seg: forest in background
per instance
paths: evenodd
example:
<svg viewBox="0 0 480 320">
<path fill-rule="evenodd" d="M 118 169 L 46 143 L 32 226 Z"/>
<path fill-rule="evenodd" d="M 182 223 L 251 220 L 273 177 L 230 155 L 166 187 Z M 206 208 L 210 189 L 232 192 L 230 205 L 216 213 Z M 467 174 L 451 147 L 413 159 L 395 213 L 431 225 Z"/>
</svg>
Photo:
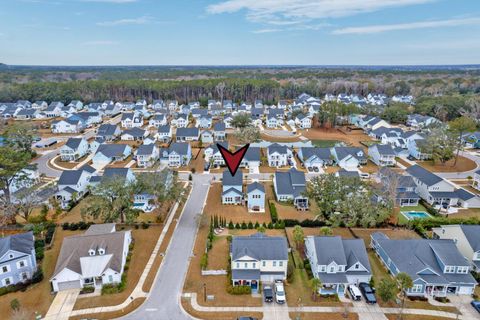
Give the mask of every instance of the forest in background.
<svg viewBox="0 0 480 320">
<path fill-rule="evenodd" d="M 117 101 L 134 101 L 140 98 L 144 98 L 150 101 L 154 99 L 176 99 L 181 103 L 199 101 L 204 105 L 208 99 L 230 99 L 237 102 L 259 99 L 268 104 L 275 103 L 280 99 L 293 99 L 303 92 L 320 97 L 327 93 L 334 94 L 345 93 L 365 96 L 371 93 L 383 93 L 389 96 L 398 95 L 413 95 L 417 100 L 416 110 L 424 114 L 434 115 L 439 105 L 448 111 L 448 118 L 458 117 L 458 110 L 469 108 L 467 101 L 476 100 L 480 92 L 480 66 L 459 66 L 361 67 L 319 67 L 311 66 L 273 67 L 252 66 L 248 67 L 170 66 L 68 67 L 47 67 L 13 66 L 1 65 L 0 70 L 0 101 L 15 101 L 20 99 L 68 102 L 77 98 L 85 103 L 101 101 L 109 99 Z M 216 88 L 219 83 L 224 83 L 225 87 L 220 94 Z"/>
</svg>

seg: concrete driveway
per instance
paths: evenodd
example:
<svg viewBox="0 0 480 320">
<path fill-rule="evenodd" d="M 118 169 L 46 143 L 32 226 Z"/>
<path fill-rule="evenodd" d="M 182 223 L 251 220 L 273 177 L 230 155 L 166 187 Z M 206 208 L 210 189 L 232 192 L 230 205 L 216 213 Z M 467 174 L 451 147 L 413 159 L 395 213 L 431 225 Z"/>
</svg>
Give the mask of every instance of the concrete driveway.
<svg viewBox="0 0 480 320">
<path fill-rule="evenodd" d="M 453 305 L 460 311 L 462 315 L 462 319 L 480 319 L 480 315 L 470 304 L 473 299 L 469 296 L 462 296 L 464 295 L 455 296 L 451 295 L 453 296 L 448 296 L 448 297 Z"/>
<path fill-rule="evenodd" d="M 262 320 L 289 320 L 289 311 L 287 303 L 280 305 L 274 302 L 268 303 L 264 301 L 263 302 L 263 316 Z"/>
<path fill-rule="evenodd" d="M 71 289 L 67 290 L 61 291 L 56 294 L 55 298 L 50 307 L 44 319 L 49 320 L 67 320 L 74 306 L 80 291 L 80 289 Z"/>
</svg>

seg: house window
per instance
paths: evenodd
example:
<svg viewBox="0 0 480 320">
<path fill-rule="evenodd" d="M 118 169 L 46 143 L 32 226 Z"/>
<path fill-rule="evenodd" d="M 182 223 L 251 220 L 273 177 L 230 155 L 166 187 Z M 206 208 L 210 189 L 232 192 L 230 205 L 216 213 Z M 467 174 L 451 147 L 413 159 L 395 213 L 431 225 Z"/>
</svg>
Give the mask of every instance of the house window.
<svg viewBox="0 0 480 320">
<path fill-rule="evenodd" d="M 283 267 L 283 261 L 279 261 L 279 266 L 282 267 Z"/>
<path fill-rule="evenodd" d="M 237 269 L 240 268 L 240 265 L 237 261 L 236 266 Z"/>
<path fill-rule="evenodd" d="M 421 293 L 423 288 L 424 287 L 420 284 L 413 284 L 415 285 L 411 288 L 411 292 L 414 293 Z"/>
<path fill-rule="evenodd" d="M 326 270 L 326 268 L 323 264 L 321 267 L 321 272 L 325 272 Z"/>
<path fill-rule="evenodd" d="M 113 282 L 113 277 L 114 276 L 110 275 L 109 274 L 108 279 L 110 283 Z"/>
<path fill-rule="evenodd" d="M 262 266 L 265 267 L 266 265 L 266 261 L 262 261 Z"/>
<path fill-rule="evenodd" d="M 246 261 L 244 264 L 245 269 L 246 268 L 248 268 L 248 263 Z"/>
<path fill-rule="evenodd" d="M 330 268 L 330 273 L 334 273 L 335 272 L 335 268 L 336 267 L 332 266 Z"/>
<path fill-rule="evenodd" d="M 9 268 L 6 264 L 5 266 L 2 266 L 2 273 L 4 273 L 9 272 Z"/>
<path fill-rule="evenodd" d="M 255 261 L 252 265 L 252 268 L 255 269 L 256 268 L 256 264 Z"/>
<path fill-rule="evenodd" d="M 359 264 L 357 264 L 359 263 L 355 264 L 355 269 L 359 269 Z"/>
<path fill-rule="evenodd" d="M 273 261 L 273 267 L 276 267 L 276 261 Z"/>
<path fill-rule="evenodd" d="M 11 285 L 11 281 L 10 278 L 5 278 L 4 281 L 4 285 L 6 286 Z"/>
<path fill-rule="evenodd" d="M 18 262 L 18 267 L 21 268 L 25 267 L 25 262 L 26 261 L 22 260 Z"/>
<path fill-rule="evenodd" d="M 21 279 L 24 281 L 28 279 L 28 276 L 26 272 L 23 272 L 21 275 Z"/>
<path fill-rule="evenodd" d="M 453 266 L 446 266 L 445 269 L 445 273 L 454 273 L 455 271 L 455 267 Z"/>
<path fill-rule="evenodd" d="M 464 274 L 468 273 L 469 268 L 465 266 L 461 267 L 457 267 L 457 273 L 461 273 Z"/>
</svg>

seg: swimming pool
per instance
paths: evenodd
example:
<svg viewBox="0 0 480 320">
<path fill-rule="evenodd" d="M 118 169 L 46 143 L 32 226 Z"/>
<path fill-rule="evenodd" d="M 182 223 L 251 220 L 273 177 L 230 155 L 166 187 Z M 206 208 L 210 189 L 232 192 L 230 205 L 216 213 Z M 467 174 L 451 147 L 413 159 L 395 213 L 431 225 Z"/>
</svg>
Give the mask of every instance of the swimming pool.
<svg viewBox="0 0 480 320">
<path fill-rule="evenodd" d="M 408 221 L 409 220 L 418 219 L 431 218 L 431 215 L 426 212 L 420 211 L 410 211 L 406 212 L 402 212 L 402 213 Z"/>
</svg>

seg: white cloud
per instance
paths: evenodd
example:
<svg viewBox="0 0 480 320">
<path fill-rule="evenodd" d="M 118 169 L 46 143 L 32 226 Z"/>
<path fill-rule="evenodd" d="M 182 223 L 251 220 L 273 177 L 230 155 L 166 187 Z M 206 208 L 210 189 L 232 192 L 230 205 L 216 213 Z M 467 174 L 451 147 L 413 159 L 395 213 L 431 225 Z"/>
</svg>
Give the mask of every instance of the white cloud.
<svg viewBox="0 0 480 320">
<path fill-rule="evenodd" d="M 93 2 L 106 3 L 119 4 L 130 3 L 137 2 L 140 0 L 80 0 L 83 2 Z"/>
<path fill-rule="evenodd" d="M 279 29 L 275 29 L 271 28 L 273 29 L 261 29 L 252 31 L 252 33 L 258 34 L 269 33 L 278 32 L 283 30 Z"/>
<path fill-rule="evenodd" d="M 116 41 L 108 40 L 95 40 L 91 41 L 83 42 L 82 45 L 87 46 L 108 46 L 120 44 Z"/>
<path fill-rule="evenodd" d="M 400 24 L 376 25 L 365 26 L 357 27 L 349 27 L 345 28 L 337 29 L 332 32 L 334 34 L 369 34 L 386 32 L 391 31 L 405 30 L 420 29 L 432 28 L 447 27 L 452 27 L 466 25 L 480 25 L 480 18 L 465 18 L 463 19 L 455 19 L 443 20 L 425 21 L 415 22 Z"/>
<path fill-rule="evenodd" d="M 211 5 L 207 7 L 207 12 L 211 14 L 232 13 L 243 10 L 247 10 L 247 19 L 254 22 L 266 23 L 282 21 L 296 21 L 300 19 L 305 19 L 309 20 L 349 16 L 361 13 L 370 12 L 392 7 L 406 6 L 431 2 L 437 0 L 227 0 Z"/>
<path fill-rule="evenodd" d="M 116 20 L 100 22 L 95 23 L 99 26 L 112 26 L 133 25 L 140 25 L 147 24 L 152 22 L 150 18 L 151 17 L 146 16 L 135 18 L 128 18 Z"/>
</svg>

